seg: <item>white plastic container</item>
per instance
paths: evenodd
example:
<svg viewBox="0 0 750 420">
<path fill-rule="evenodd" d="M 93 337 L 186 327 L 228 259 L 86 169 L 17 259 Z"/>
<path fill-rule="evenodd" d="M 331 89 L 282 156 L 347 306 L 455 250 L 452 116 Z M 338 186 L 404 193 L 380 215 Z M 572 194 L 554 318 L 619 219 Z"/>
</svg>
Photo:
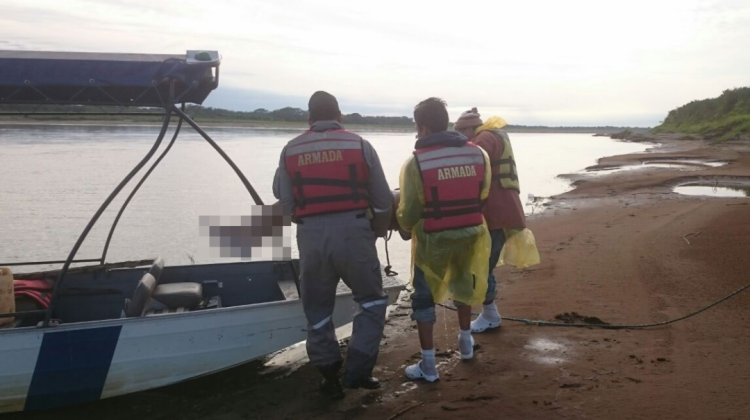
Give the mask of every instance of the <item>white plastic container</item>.
<svg viewBox="0 0 750 420">
<path fill-rule="evenodd" d="M 7 267 L 0 267 L 0 314 L 5 313 L 15 313 L 15 301 L 13 283 L 13 275 L 11 269 Z M 0 327 L 10 324 L 14 322 L 14 318 L 0 318 Z"/>
</svg>

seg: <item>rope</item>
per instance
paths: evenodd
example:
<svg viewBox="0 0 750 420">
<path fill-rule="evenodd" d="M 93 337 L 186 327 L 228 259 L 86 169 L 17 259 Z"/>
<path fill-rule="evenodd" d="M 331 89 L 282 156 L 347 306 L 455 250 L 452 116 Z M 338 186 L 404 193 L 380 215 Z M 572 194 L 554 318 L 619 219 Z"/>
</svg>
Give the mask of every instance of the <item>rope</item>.
<svg viewBox="0 0 750 420">
<path fill-rule="evenodd" d="M 642 324 L 614 324 L 604 323 L 600 324 L 596 323 L 569 323 L 539 320 L 534 320 L 526 318 L 503 317 L 503 320 L 518 322 L 538 326 L 575 327 L 597 328 L 608 329 L 643 329 L 663 326 L 681 321 L 697 315 L 729 299 L 750 288 L 750 283 L 749 283 L 720 299 L 700 309 L 683 316 L 662 322 Z M 443 304 L 438 305 L 450 310 L 456 311 L 455 307 Z M 474 312 L 473 315 L 479 315 L 479 313 Z"/>
<path fill-rule="evenodd" d="M 388 243 L 391 238 L 393 231 L 389 229 L 387 236 L 384 238 L 385 242 L 385 247 L 387 263 L 386 267 L 384 269 L 386 276 L 391 277 L 396 276 L 399 274 L 398 273 L 392 270 L 392 266 L 390 262 L 389 252 L 388 247 Z"/>
</svg>

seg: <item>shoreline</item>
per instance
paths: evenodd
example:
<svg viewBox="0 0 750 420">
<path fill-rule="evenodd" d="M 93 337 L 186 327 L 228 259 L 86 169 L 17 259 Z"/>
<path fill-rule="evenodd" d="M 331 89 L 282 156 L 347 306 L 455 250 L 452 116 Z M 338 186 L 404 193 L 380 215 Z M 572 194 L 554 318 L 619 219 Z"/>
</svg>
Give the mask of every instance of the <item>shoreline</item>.
<svg viewBox="0 0 750 420">
<path fill-rule="evenodd" d="M 71 126 L 114 127 L 161 127 L 159 122 L 148 122 L 147 118 L 154 121 L 158 116 L 139 119 L 125 120 L 80 120 L 52 119 L 31 121 L 22 119 L 5 119 L 0 116 L 0 127 L 7 126 Z M 289 122 L 239 121 L 201 121 L 199 118 L 196 122 L 202 126 L 223 129 L 249 129 L 283 131 L 293 131 L 304 130 L 309 126 L 305 123 Z M 594 127 L 512 127 L 504 130 L 509 133 L 562 134 L 589 134 L 596 137 L 608 137 L 618 132 L 619 128 L 610 130 Z M 347 129 L 360 132 L 387 132 L 408 133 L 415 132 L 414 126 L 358 124 L 345 124 Z M 177 122 L 171 122 L 169 126 L 175 126 Z"/>
<path fill-rule="evenodd" d="M 694 318 L 665 327 L 647 330 L 617 330 L 541 327 L 505 321 L 499 330 L 474 336 L 478 345 L 474 360 L 462 363 L 456 354 L 456 314 L 439 306 L 435 335 L 441 379 L 437 384 L 412 383 L 403 378 L 403 367 L 419 357 L 419 346 L 406 292 L 390 311 L 375 373 L 384 384 L 378 391 L 350 390 L 343 401 L 329 402 L 317 394 L 318 373 L 308 362 L 295 369 L 265 365 L 263 360 L 181 384 L 63 410 L 67 414 L 87 418 L 107 413 L 114 420 L 129 418 L 135 409 L 157 419 L 176 415 L 173 405 L 181 417 L 209 419 L 385 419 L 403 412 L 398 419 L 515 418 L 741 418 L 748 409 L 750 397 L 744 378 L 750 377 L 750 363 L 744 352 L 750 345 L 750 326 L 742 322 L 750 305 L 749 291 Z M 642 323 L 670 319 L 696 310 L 748 282 L 750 238 L 750 198 L 710 198 L 679 195 L 672 191 L 673 186 L 699 178 L 750 180 L 750 142 L 730 142 L 717 145 L 698 140 L 679 140 L 678 135 L 655 135 L 648 138 L 657 145 L 642 153 L 603 157 L 589 170 L 603 170 L 632 165 L 637 169 L 598 173 L 560 174 L 572 182 L 573 189 L 550 198 L 546 210 L 527 219 L 537 241 L 543 264 L 524 270 L 498 266 L 499 295 L 498 306 L 502 315 L 547 320 L 575 312 L 611 323 Z M 728 162 L 725 166 L 673 168 L 647 167 L 643 161 L 696 160 Z M 42 418 L 49 413 L 24 413 L 22 418 Z"/>
</svg>

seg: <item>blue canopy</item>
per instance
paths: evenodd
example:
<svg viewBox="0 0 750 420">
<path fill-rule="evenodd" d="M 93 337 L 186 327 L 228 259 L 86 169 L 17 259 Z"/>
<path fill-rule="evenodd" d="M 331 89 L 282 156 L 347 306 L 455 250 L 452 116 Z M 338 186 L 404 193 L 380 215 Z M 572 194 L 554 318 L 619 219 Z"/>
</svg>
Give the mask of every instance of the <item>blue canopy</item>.
<svg viewBox="0 0 750 420">
<path fill-rule="evenodd" d="M 122 54 L 19 51 L 0 51 L 0 104 L 36 104 L 146 106 L 164 107 L 169 105 L 170 85 L 174 81 L 174 103 L 190 103 L 201 104 L 212 90 L 218 86 L 218 69 L 220 62 L 218 51 L 190 51 L 181 55 Z"/>
</svg>

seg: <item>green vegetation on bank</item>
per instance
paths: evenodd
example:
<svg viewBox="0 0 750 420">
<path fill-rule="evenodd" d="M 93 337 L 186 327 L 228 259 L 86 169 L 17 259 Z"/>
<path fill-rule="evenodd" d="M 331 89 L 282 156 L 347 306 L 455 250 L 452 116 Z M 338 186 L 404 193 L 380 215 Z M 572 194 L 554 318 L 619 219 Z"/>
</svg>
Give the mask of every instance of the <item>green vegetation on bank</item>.
<svg viewBox="0 0 750 420">
<path fill-rule="evenodd" d="M 735 139 L 745 135 L 750 135 L 750 87 L 724 90 L 721 96 L 709 99 L 693 101 L 670 112 L 662 124 L 652 130 L 657 133 L 679 133 L 698 134 L 710 139 L 725 140 Z"/>
</svg>

